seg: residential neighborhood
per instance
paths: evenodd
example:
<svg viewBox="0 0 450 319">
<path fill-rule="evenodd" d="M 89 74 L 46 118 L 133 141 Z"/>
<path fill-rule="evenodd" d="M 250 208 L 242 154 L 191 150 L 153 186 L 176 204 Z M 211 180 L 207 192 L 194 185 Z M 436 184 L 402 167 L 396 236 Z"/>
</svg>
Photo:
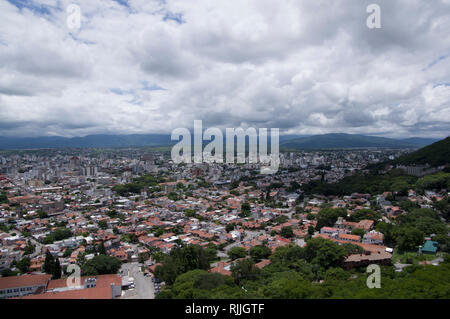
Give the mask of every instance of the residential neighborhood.
<svg viewBox="0 0 450 319">
<path fill-rule="evenodd" d="M 98 282 L 96 287 L 111 286 L 111 291 L 102 290 L 101 297 L 116 298 L 132 298 L 136 276 L 152 279 L 140 282 L 146 287 L 144 295 L 154 297 L 165 283 L 157 274 L 156 268 L 164 264 L 164 255 L 170 255 L 172 250 L 192 245 L 198 246 L 212 254 L 209 271 L 232 277 L 232 267 L 257 248 L 263 247 L 269 252 L 254 263 L 260 270 L 271 264 L 269 257 L 281 247 L 306 247 L 310 239 L 322 238 L 339 245 L 350 244 L 357 248 L 340 263 L 344 270 L 371 264 L 394 265 L 400 261 L 393 260 L 394 248 L 391 241 L 386 244 L 384 232 L 374 226 L 381 222 L 388 225 L 408 212 L 405 203 L 428 210 L 449 195 L 444 191 L 426 191 L 421 194 L 409 188 L 397 206 L 392 202 L 394 193 L 386 191 L 378 194 L 358 193 L 342 196 L 310 195 L 303 189 L 316 182 L 335 183 L 360 171 L 366 167 L 400 155 L 404 151 L 357 151 L 281 153 L 281 170 L 275 175 L 257 175 L 258 166 L 254 164 L 234 165 L 174 164 L 166 153 L 150 153 L 137 149 L 124 150 L 40 151 L 0 156 L 1 169 L 0 184 L 4 197 L 0 212 L 0 239 L 2 244 L 0 257 L 2 298 L 14 297 L 23 298 L 77 297 L 86 292 L 86 299 L 94 293 L 82 283 L 91 280 Z M 107 256 L 120 265 L 134 264 L 133 276 L 116 268 L 117 278 L 88 267 L 90 262 L 95 268 L 100 255 Z M 76 265 L 93 277 L 83 276 L 78 289 L 66 289 L 63 282 L 72 273 L 66 269 L 71 265 Z M 426 238 L 417 247 L 417 253 L 438 255 L 439 242 L 433 240 L 434 233 L 425 233 Z M 52 269 L 47 258 L 58 264 L 56 273 L 45 269 Z M 239 258 L 230 257 L 237 248 L 245 251 Z M 29 282 L 39 281 L 32 290 L 28 290 Z M 25 281 L 14 286 L 14 278 Z"/>
</svg>

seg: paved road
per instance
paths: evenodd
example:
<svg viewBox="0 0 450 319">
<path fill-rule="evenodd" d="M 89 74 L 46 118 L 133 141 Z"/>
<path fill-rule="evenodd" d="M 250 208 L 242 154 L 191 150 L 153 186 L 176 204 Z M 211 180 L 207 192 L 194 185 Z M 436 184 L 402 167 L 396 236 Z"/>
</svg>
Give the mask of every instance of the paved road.
<svg viewBox="0 0 450 319">
<path fill-rule="evenodd" d="M 403 264 L 399 262 L 395 263 L 394 265 L 396 269 L 397 270 L 402 271 L 403 269 L 404 268 L 410 266 L 412 266 L 412 264 Z"/>
<path fill-rule="evenodd" d="M 41 254 L 42 253 L 42 249 L 44 246 L 33 238 L 33 237 L 30 236 L 25 238 L 26 242 L 28 239 L 35 247 L 35 251 L 31 254 L 27 256 L 31 259 Z M 23 236 L 22 232 L 18 229 L 15 226 L 14 228 L 14 232 L 18 234 Z"/>
<path fill-rule="evenodd" d="M 433 260 L 431 260 L 431 264 L 435 265 L 439 265 L 440 263 L 444 261 L 444 258 L 440 256 L 439 257 Z"/>
<path fill-rule="evenodd" d="M 123 299 L 155 299 L 154 286 L 151 277 L 145 277 L 141 270 L 141 264 L 137 263 L 127 263 L 122 265 L 123 277 L 127 275 L 134 278 L 135 289 L 130 290 L 125 292 Z"/>
</svg>

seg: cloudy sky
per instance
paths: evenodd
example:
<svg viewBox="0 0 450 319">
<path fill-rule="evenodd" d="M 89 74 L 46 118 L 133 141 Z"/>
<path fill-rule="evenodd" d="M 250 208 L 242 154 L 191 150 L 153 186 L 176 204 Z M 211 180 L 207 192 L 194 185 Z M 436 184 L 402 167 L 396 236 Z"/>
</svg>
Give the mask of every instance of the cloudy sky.
<svg viewBox="0 0 450 319">
<path fill-rule="evenodd" d="M 0 0 L 0 136 L 81 136 L 100 133 L 115 134 L 170 132 L 176 127 L 192 127 L 194 119 L 203 120 L 203 127 L 278 127 L 285 134 L 317 134 L 334 132 L 359 133 L 391 137 L 446 137 L 450 131 L 450 0 L 282 0 L 59 0 Z M 373 2 L 381 7 L 381 29 L 368 29 L 366 7 Z M 73 11 L 66 11 L 71 4 L 77 4 L 81 10 L 80 28 L 73 28 Z"/>
</svg>

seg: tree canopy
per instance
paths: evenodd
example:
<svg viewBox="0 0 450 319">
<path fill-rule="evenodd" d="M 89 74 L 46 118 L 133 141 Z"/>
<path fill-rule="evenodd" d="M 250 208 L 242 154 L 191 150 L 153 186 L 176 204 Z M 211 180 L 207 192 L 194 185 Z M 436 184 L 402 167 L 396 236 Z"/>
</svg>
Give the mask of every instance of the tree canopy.
<svg viewBox="0 0 450 319">
<path fill-rule="evenodd" d="M 112 256 L 104 255 L 98 255 L 87 261 L 81 266 L 82 274 L 85 275 L 93 275 L 112 274 L 116 274 L 120 268 L 122 263 L 118 258 Z"/>
</svg>

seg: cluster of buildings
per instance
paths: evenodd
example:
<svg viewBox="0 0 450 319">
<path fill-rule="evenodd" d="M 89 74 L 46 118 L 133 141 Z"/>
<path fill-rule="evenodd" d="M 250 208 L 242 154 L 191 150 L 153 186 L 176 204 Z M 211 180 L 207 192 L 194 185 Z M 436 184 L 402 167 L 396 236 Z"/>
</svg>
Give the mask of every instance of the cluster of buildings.
<svg viewBox="0 0 450 319">
<path fill-rule="evenodd" d="M 17 299 L 116 299 L 121 296 L 122 288 L 122 279 L 117 275 L 113 274 L 109 275 L 87 276 L 80 277 L 78 282 L 65 279 L 51 279 L 51 275 L 45 274 L 27 274 L 22 276 L 0 277 L 0 299 L 8 299 L 12 298 Z"/>
<path fill-rule="evenodd" d="M 280 171 L 273 175 L 260 175 L 258 164 L 191 164 L 175 165 L 166 153 L 147 153 L 138 149 L 117 150 L 44 150 L 0 156 L 0 190 L 7 199 L 0 204 L 0 271 L 15 269 L 18 262 L 25 257 L 30 258 L 29 275 L 0 277 L 0 297 L 47 298 L 65 296 L 89 298 L 91 293 L 110 298 L 119 296 L 120 277 L 113 275 L 84 278 L 79 287 L 65 287 L 65 279 L 52 280 L 41 272 L 47 251 L 58 259 L 63 270 L 69 265 L 94 258 L 98 245 L 104 247 L 106 254 L 117 258 L 124 262 L 140 262 L 151 273 L 158 264 L 151 256 L 156 252 L 168 253 L 180 243 L 217 247 L 220 260 L 210 271 L 229 274 L 232 262 L 227 260 L 227 251 L 236 245 L 249 250 L 255 246 L 265 245 L 272 250 L 285 245 L 305 245 L 304 238 L 311 235 L 329 239 L 339 243 L 352 243 L 363 248 L 364 254 L 349 256 L 345 263 L 346 267 L 378 262 L 383 264 L 390 261 L 392 251 L 383 245 L 383 235 L 373 230 L 373 220 L 362 220 L 356 223 L 340 218 L 333 227 L 324 227 L 312 234 L 310 229 L 316 227 L 317 221 L 307 216 L 317 214 L 325 202 L 336 208 L 345 208 L 349 216 L 361 209 L 374 207 L 368 194 L 354 194 L 338 198 L 311 197 L 303 198 L 300 186 L 313 180 L 336 181 L 366 166 L 399 155 L 394 151 L 380 151 L 376 150 L 296 153 L 281 153 L 280 158 Z M 153 177 L 156 182 L 138 185 L 139 189 L 122 196 L 115 191 L 116 185 L 128 185 L 143 175 Z M 401 214 L 402 210 L 386 201 L 387 194 L 380 194 L 376 201 L 382 209 L 384 218 Z M 431 195 L 420 196 L 411 192 L 409 199 L 423 205 L 427 205 Z M 293 236 L 282 236 L 282 228 L 290 228 Z M 353 229 L 363 229 L 364 236 L 351 234 Z M 263 260 L 256 266 L 263 268 L 269 264 L 270 260 Z M 95 287 L 85 287 L 95 280 Z"/>
</svg>

